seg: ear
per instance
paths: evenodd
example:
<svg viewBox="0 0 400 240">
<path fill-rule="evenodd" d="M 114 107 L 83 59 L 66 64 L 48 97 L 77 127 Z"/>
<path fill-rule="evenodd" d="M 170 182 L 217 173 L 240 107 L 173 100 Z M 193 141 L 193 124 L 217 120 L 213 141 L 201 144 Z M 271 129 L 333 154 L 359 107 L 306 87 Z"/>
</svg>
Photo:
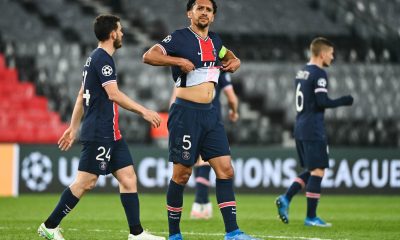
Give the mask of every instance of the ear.
<svg viewBox="0 0 400 240">
<path fill-rule="evenodd" d="M 188 11 L 187 13 L 187 17 L 190 19 L 192 19 L 193 15 L 192 11 Z"/>
<path fill-rule="evenodd" d="M 110 34 L 110 38 L 113 40 L 115 40 L 117 38 L 115 30 L 114 32 L 113 30 Z"/>
</svg>

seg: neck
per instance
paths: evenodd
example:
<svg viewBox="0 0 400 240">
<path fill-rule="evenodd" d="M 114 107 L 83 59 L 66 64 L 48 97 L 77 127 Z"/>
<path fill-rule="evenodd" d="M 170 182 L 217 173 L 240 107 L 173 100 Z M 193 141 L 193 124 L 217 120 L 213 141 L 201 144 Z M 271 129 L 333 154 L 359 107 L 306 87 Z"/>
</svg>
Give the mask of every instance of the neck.
<svg viewBox="0 0 400 240">
<path fill-rule="evenodd" d="M 200 28 L 193 24 L 191 24 L 190 27 L 192 30 L 193 31 L 197 34 L 204 39 L 208 36 L 208 32 L 209 28 L 208 26 L 204 28 Z"/>
<path fill-rule="evenodd" d="M 112 56 L 116 49 L 114 48 L 113 43 L 112 41 L 107 41 L 103 42 L 99 42 L 98 47 L 103 49 L 111 56 Z"/>
<path fill-rule="evenodd" d="M 318 58 L 314 57 L 311 57 L 310 61 L 308 62 L 311 64 L 316 65 L 320 68 L 323 68 L 323 61 Z"/>
</svg>

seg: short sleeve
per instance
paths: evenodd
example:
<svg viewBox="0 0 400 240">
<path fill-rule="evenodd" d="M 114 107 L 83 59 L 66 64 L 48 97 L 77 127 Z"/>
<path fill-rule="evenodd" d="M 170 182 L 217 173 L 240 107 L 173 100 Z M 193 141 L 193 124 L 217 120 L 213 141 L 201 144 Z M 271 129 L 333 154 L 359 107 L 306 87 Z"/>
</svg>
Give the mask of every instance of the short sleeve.
<svg viewBox="0 0 400 240">
<path fill-rule="evenodd" d="M 111 83 L 116 83 L 117 79 L 115 67 L 114 63 L 112 59 L 100 58 L 94 65 L 95 70 L 103 87 Z"/>
<path fill-rule="evenodd" d="M 324 72 L 322 72 L 319 76 L 319 77 L 314 80 L 314 92 L 317 93 L 327 93 L 328 91 L 328 81 L 327 74 Z"/>
<path fill-rule="evenodd" d="M 220 75 L 219 79 L 218 84 L 221 89 L 223 89 L 228 86 L 232 85 L 231 80 L 231 75 L 228 73 L 224 72 L 223 71 Z"/>
<path fill-rule="evenodd" d="M 174 55 L 177 51 L 177 50 L 179 43 L 179 36 L 177 32 L 178 31 L 176 31 L 171 34 L 165 37 L 162 41 L 157 44 L 162 50 L 165 56 L 166 55 Z"/>
</svg>

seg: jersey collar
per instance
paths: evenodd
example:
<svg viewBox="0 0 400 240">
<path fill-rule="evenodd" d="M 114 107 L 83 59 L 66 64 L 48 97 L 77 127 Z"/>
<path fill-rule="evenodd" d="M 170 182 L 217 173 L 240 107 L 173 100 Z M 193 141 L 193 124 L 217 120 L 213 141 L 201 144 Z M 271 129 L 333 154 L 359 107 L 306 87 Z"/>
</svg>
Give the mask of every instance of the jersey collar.
<svg viewBox="0 0 400 240">
<path fill-rule="evenodd" d="M 187 27 L 196 37 L 203 40 L 203 41 L 207 41 L 209 38 L 209 36 L 208 36 L 205 38 L 203 38 L 195 32 L 189 27 Z"/>
</svg>

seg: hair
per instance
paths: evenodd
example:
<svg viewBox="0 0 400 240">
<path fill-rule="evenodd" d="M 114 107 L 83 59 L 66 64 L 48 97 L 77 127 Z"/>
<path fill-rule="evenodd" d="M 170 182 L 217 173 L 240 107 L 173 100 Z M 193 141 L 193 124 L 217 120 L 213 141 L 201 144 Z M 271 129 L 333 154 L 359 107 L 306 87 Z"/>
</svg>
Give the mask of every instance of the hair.
<svg viewBox="0 0 400 240">
<path fill-rule="evenodd" d="M 311 42 L 310 47 L 311 54 L 314 56 L 318 56 L 322 51 L 326 50 L 326 48 L 332 47 L 332 48 L 334 47 L 333 43 L 328 40 L 325 38 L 321 37 L 317 37 Z"/>
<path fill-rule="evenodd" d="M 97 16 L 94 22 L 94 30 L 96 37 L 99 41 L 104 41 L 109 39 L 109 36 L 111 32 L 118 29 L 118 25 L 117 22 L 120 22 L 120 18 L 116 16 L 109 14 L 103 14 L 98 16 Z"/>
<path fill-rule="evenodd" d="M 187 7 L 187 11 L 193 10 L 192 9 L 195 4 L 196 4 L 196 0 L 188 0 Z M 217 12 L 217 5 L 215 1 L 216 0 L 210 0 L 213 6 L 213 13 L 216 14 Z"/>
</svg>

